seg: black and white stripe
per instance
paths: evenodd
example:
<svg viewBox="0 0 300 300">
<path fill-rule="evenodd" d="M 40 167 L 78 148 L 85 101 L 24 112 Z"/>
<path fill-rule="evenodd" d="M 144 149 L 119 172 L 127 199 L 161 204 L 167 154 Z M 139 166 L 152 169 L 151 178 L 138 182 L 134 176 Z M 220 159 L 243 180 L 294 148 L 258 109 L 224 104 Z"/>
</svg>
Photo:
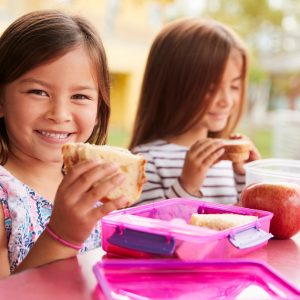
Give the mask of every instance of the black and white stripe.
<svg viewBox="0 0 300 300">
<path fill-rule="evenodd" d="M 173 144 L 160 140 L 153 142 L 139 146 L 134 149 L 133 153 L 142 153 L 147 160 L 146 169 L 147 182 L 144 186 L 141 196 L 133 206 L 139 205 L 172 198 L 183 198 L 196 199 L 210 202 L 226 204 L 232 204 L 236 203 L 240 194 L 245 186 L 245 176 L 234 173 L 231 162 L 227 161 L 223 161 L 213 166 L 208 170 L 206 178 L 200 191 L 202 195 L 201 198 L 191 195 L 182 187 L 178 178 L 180 177 L 186 154 L 190 148 Z"/>
</svg>

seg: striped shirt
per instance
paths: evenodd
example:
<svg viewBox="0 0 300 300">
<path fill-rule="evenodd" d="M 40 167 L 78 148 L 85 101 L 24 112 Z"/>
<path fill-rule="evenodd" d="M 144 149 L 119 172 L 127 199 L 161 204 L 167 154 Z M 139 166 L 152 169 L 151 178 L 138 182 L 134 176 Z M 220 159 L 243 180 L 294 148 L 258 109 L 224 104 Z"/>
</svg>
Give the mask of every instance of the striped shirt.
<svg viewBox="0 0 300 300">
<path fill-rule="evenodd" d="M 161 140 L 157 141 L 141 145 L 135 148 L 133 154 L 141 153 L 147 159 L 146 170 L 147 182 L 144 184 L 141 196 L 132 206 L 140 205 L 172 198 L 181 198 L 196 199 L 209 202 L 231 205 L 237 203 L 240 194 L 245 186 L 245 176 L 234 172 L 230 161 L 222 161 L 209 168 L 203 184 L 200 190 L 202 197 L 200 198 L 190 194 L 186 191 L 180 183 L 179 178 L 181 174 L 186 154 L 190 148 L 174 144 Z"/>
</svg>

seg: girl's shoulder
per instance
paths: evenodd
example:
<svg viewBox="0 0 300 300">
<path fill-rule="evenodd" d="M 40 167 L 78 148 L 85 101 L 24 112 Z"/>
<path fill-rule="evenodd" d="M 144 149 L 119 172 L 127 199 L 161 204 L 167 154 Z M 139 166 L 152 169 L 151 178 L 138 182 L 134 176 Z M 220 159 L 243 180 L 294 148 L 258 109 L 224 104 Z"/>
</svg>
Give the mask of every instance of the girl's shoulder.
<svg viewBox="0 0 300 300">
<path fill-rule="evenodd" d="M 6 199 L 14 197 L 16 198 L 23 199 L 30 197 L 31 197 L 29 192 L 26 187 L 27 186 L 17 179 L 7 170 L 2 166 L 0 166 L 0 197 L 1 199 L 5 198 Z"/>
<path fill-rule="evenodd" d="M 8 170 L 7 170 L 2 166 L 0 166 L 0 197 L 3 198 L 3 197 L 7 198 L 8 194 L 12 188 L 13 189 L 16 190 L 18 186 L 18 183 L 13 180 L 14 178 Z"/>
<path fill-rule="evenodd" d="M 0 177 L 2 180 L 2 176 L 4 180 L 9 178 L 12 177 L 11 173 L 2 166 L 0 166 Z"/>
</svg>

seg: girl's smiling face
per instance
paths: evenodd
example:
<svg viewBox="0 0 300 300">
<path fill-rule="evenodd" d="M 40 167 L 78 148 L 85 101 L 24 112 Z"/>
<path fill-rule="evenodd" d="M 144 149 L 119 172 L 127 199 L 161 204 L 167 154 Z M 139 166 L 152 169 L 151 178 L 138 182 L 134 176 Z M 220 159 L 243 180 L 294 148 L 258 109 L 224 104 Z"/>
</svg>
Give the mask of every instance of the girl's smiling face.
<svg viewBox="0 0 300 300">
<path fill-rule="evenodd" d="M 68 142 L 85 142 L 90 136 L 97 122 L 98 98 L 99 90 L 96 78 L 96 72 L 92 69 L 90 58 L 82 46 L 55 60 L 29 71 L 14 81 L 4 86 L 1 97 L 0 117 L 4 117 L 9 141 L 9 148 L 11 153 L 16 156 L 24 155 L 45 162 L 62 162 L 62 156 L 61 151 L 62 145 Z"/>
<path fill-rule="evenodd" d="M 197 125 L 201 127 L 205 127 L 209 131 L 213 132 L 217 132 L 223 130 L 227 123 L 229 118 L 241 100 L 242 70 L 242 66 L 243 62 L 242 57 L 238 51 L 233 51 L 229 57 L 224 72 L 222 80 L 220 86 L 212 100 L 212 104 L 208 112 L 204 117 Z"/>
</svg>

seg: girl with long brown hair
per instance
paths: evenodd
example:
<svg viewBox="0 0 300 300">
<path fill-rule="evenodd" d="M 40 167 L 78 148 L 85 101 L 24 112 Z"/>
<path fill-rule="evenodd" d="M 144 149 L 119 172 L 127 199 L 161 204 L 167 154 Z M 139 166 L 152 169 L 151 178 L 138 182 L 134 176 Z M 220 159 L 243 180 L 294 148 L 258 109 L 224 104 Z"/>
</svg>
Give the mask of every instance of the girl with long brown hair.
<svg viewBox="0 0 300 300">
<path fill-rule="evenodd" d="M 134 205 L 138 205 L 170 198 L 189 198 L 225 204 L 235 204 L 245 183 L 243 164 L 218 160 L 224 152 L 222 138 L 247 138 L 240 135 L 232 135 L 241 117 L 245 104 L 247 89 L 248 55 L 245 45 L 236 33 L 226 26 L 214 20 L 194 18 L 187 18 L 172 22 L 165 27 L 159 34 L 152 45 L 146 66 L 130 148 L 134 152 L 143 154 L 148 161 L 146 165 L 146 171 L 148 182 L 144 185 L 141 197 Z M 248 162 L 259 159 L 261 155 L 253 145 Z"/>
<path fill-rule="evenodd" d="M 100 226 L 100 219 L 111 211 L 126 206 L 128 200 L 123 197 L 108 202 L 105 196 L 124 181 L 124 175 L 118 175 L 94 188 L 93 184 L 116 171 L 118 166 L 114 164 L 101 164 L 101 160 L 90 160 L 77 164 L 65 176 L 62 171 L 62 145 L 68 142 L 89 142 L 99 144 L 105 143 L 110 112 L 110 81 L 105 52 L 98 31 L 84 18 L 71 16 L 59 11 L 38 11 L 26 15 L 18 19 L 9 26 L 0 38 L 0 152 L 0 198 L 2 206 L 0 210 L 0 277 L 57 260 L 70 257 L 101 245 Z M 103 201 L 102 205 L 93 206 L 98 201 Z"/>
</svg>

